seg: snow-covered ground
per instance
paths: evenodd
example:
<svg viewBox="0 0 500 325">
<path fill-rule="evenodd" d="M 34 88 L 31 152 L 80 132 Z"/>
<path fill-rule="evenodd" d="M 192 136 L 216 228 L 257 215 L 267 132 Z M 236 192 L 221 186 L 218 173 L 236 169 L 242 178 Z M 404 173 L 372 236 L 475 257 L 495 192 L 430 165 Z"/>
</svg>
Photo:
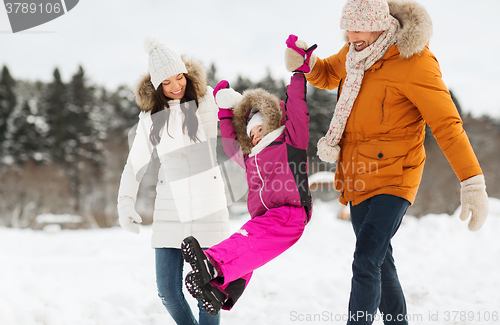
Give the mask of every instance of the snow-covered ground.
<svg viewBox="0 0 500 325">
<path fill-rule="evenodd" d="M 36 231 L 0 228 L 0 325 L 85 325 L 89 324 L 116 325 L 148 324 L 153 325 L 174 324 L 157 296 L 155 283 L 154 252 L 150 247 L 151 226 L 145 226 L 139 235 L 130 234 L 118 228 L 91 230 Z M 420 219 L 407 216 L 393 241 L 400 278 L 406 295 L 411 324 L 500 324 L 500 239 L 500 200 L 490 199 L 490 216 L 483 228 L 477 233 L 468 232 L 466 224 L 458 220 L 458 215 L 429 215 Z M 354 244 L 354 236 L 349 222 L 337 219 L 338 203 L 315 202 L 313 219 L 299 242 L 280 257 L 256 271 L 245 293 L 231 312 L 222 311 L 221 324 L 346 324 L 341 319 L 346 317 L 351 275 L 350 267 Z M 231 220 L 233 232 L 247 220 L 248 214 Z M 193 309 L 197 303 L 186 293 Z"/>
</svg>

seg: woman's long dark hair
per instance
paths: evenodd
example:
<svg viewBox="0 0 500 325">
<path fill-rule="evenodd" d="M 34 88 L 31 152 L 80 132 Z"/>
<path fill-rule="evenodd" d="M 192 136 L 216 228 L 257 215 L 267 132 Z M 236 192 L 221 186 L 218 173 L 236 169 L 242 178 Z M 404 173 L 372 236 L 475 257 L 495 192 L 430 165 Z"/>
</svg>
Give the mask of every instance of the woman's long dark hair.
<svg viewBox="0 0 500 325">
<path fill-rule="evenodd" d="M 197 138 L 197 134 L 199 123 L 196 114 L 198 107 L 198 95 L 192 81 L 189 78 L 187 74 L 183 74 L 186 78 L 186 88 L 184 96 L 180 101 L 181 103 L 181 110 L 184 114 L 184 120 L 182 128 L 183 132 L 187 132 L 188 135 L 193 142 L 201 141 Z M 168 102 L 170 99 L 164 95 L 162 85 L 161 83 L 154 94 L 154 104 L 151 113 L 153 123 L 151 127 L 150 138 L 151 143 L 155 146 L 159 143 L 161 138 L 160 133 L 161 129 L 166 125 L 168 134 L 168 124 L 170 116 L 170 108 Z"/>
</svg>

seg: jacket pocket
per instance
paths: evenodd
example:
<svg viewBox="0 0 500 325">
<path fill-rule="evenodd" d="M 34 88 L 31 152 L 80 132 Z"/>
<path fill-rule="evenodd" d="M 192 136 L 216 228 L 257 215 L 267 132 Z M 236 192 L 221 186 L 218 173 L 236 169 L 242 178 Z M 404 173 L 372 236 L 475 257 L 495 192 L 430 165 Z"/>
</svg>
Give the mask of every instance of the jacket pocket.
<svg viewBox="0 0 500 325">
<path fill-rule="evenodd" d="M 354 185 L 355 190 L 359 192 L 370 192 L 383 187 L 403 185 L 403 162 L 408 152 L 408 147 L 407 142 L 373 142 L 359 145 L 358 150 L 358 159 L 356 169 L 356 175 Z"/>
<path fill-rule="evenodd" d="M 387 87 L 375 97 L 374 101 L 376 106 L 380 107 L 380 124 L 387 124 L 390 119 L 391 115 L 391 108 L 393 107 L 396 95 L 395 93 L 395 89 L 391 87 Z"/>
</svg>

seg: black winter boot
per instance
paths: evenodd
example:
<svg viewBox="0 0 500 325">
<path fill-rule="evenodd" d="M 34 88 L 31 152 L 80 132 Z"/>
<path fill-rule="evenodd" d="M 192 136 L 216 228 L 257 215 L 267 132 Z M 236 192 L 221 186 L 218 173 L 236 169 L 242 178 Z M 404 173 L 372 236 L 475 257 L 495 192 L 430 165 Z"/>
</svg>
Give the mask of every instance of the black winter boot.
<svg viewBox="0 0 500 325">
<path fill-rule="evenodd" d="M 185 281 L 186 286 L 190 294 L 195 298 L 201 301 L 203 308 L 209 313 L 213 315 L 217 315 L 222 307 L 228 299 L 225 293 L 220 290 L 209 283 L 202 285 L 199 281 L 199 277 L 197 277 L 194 271 L 190 271 L 187 275 Z"/>
<path fill-rule="evenodd" d="M 199 285 L 202 286 L 208 283 L 212 280 L 221 275 L 219 275 L 216 269 L 205 254 L 200 246 L 198 242 L 194 237 L 190 236 L 190 237 L 185 238 L 181 244 L 181 252 L 183 256 L 184 260 L 190 264 L 193 270 L 193 276 L 197 277 Z"/>
</svg>

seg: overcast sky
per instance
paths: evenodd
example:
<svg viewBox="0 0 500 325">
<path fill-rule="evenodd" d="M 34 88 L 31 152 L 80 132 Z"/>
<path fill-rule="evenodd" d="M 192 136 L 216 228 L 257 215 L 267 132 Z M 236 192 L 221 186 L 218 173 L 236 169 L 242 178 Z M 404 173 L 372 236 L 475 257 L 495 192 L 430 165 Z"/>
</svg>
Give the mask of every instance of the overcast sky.
<svg viewBox="0 0 500 325">
<path fill-rule="evenodd" d="M 147 71 L 147 55 L 142 45 L 146 35 L 158 34 L 168 46 L 179 53 L 197 57 L 206 67 L 215 62 L 218 71 L 217 78 L 233 81 L 239 75 L 258 81 L 270 70 L 275 78 L 288 80 L 288 73 L 285 69 L 283 58 L 286 40 L 289 34 L 296 34 L 310 45 L 314 43 L 319 45 L 315 53 L 320 57 L 326 57 L 337 52 L 343 45 L 339 22 L 344 0 L 318 0 L 314 1 L 280 0 L 255 0 L 249 1 L 227 0 L 81 0 L 75 8 L 57 19 L 24 32 L 12 33 L 4 5 L 0 7 L 0 65 L 7 65 L 14 78 L 49 81 L 56 66 L 66 82 L 81 64 L 92 83 L 103 85 L 114 91 L 119 84 L 134 85 L 140 74 Z M 434 30 L 430 46 L 440 63 L 445 83 L 456 95 L 465 111 L 477 116 L 485 114 L 500 117 L 500 68 L 498 64 L 500 45 L 497 38 L 500 33 L 500 0 L 418 0 L 428 11 L 434 23 Z"/>
</svg>

